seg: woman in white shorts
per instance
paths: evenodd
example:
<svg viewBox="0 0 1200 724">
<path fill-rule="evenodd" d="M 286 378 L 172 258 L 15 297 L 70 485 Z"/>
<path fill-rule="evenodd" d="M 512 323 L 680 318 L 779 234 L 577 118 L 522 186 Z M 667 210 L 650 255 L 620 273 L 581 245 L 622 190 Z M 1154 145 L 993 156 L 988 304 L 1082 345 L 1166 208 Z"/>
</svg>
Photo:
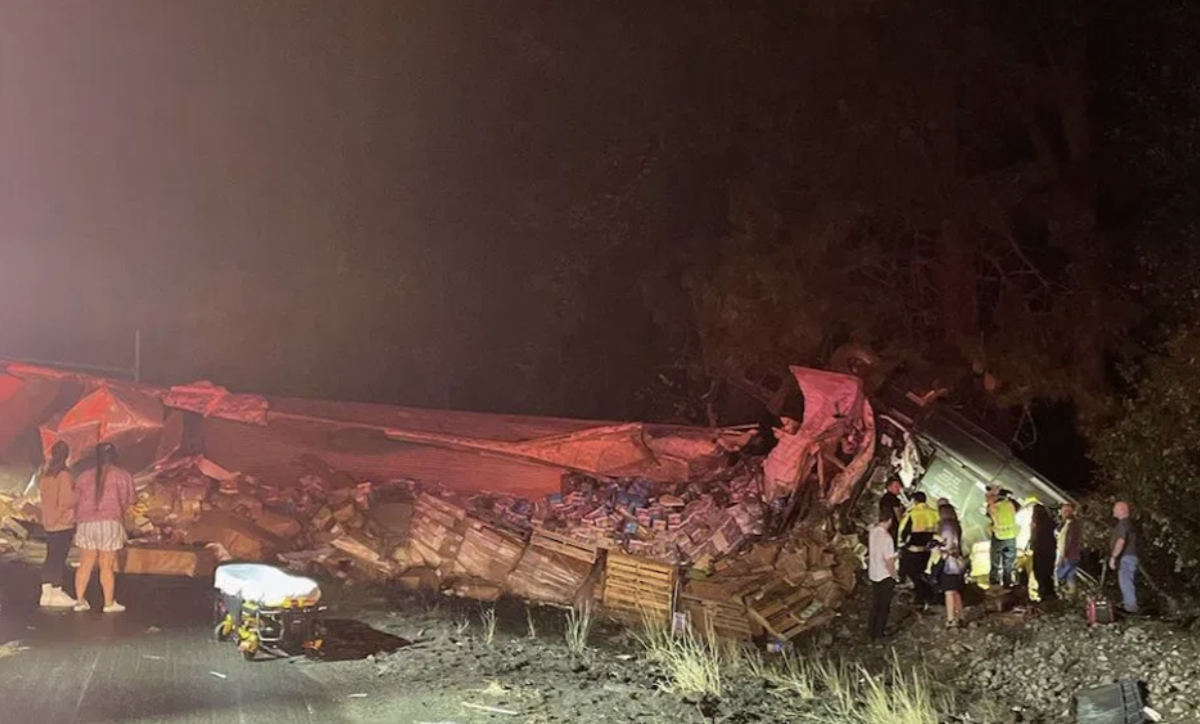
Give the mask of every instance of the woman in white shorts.
<svg viewBox="0 0 1200 724">
<path fill-rule="evenodd" d="M 124 513 L 135 503 L 135 491 L 132 476 L 116 465 L 118 457 L 116 448 L 111 443 L 101 443 L 96 450 L 96 464 L 77 478 L 75 487 L 76 521 L 75 545 L 81 550 L 79 569 L 76 574 L 76 611 L 87 611 L 91 607 L 84 598 L 94 570 L 98 564 L 104 599 L 104 612 L 112 614 L 126 609 L 115 601 L 115 577 L 116 555 L 125 545 Z"/>
</svg>

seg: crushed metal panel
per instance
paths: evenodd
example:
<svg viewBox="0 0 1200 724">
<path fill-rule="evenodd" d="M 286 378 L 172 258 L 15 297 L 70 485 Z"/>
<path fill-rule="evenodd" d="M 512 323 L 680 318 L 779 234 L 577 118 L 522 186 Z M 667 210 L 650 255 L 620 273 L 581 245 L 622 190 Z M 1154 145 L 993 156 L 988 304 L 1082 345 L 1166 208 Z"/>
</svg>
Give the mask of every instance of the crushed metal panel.
<svg viewBox="0 0 1200 724">
<path fill-rule="evenodd" d="M 862 380 L 856 376 L 808 368 L 794 366 L 790 369 L 797 382 L 804 397 L 804 417 L 801 427 L 801 432 L 814 439 L 837 433 L 839 426 L 845 427 L 854 423 L 860 414 L 865 399 Z"/>
<path fill-rule="evenodd" d="M 764 462 L 764 491 L 768 501 L 790 495 L 815 467 L 822 446 L 845 435 L 861 422 L 865 403 L 862 379 L 854 376 L 801 367 L 791 367 L 791 371 L 804 398 L 804 418 L 797 433 L 783 436 Z M 839 484 L 839 488 L 847 486 L 843 479 Z"/>
<path fill-rule="evenodd" d="M 859 419 L 860 423 L 856 430 L 857 451 L 849 464 L 836 474 L 828 489 L 825 502 L 829 505 L 839 505 L 849 498 L 857 482 L 871 470 L 874 460 L 877 439 L 875 417 L 872 407 L 864 401 Z"/>
<path fill-rule="evenodd" d="M 69 460 L 72 465 L 86 457 L 99 442 L 111 442 L 120 449 L 125 463 L 135 470 L 152 462 L 153 453 L 157 448 L 158 435 L 162 428 L 164 409 L 160 402 L 154 397 L 132 388 L 102 385 L 79 401 L 54 422 L 41 426 L 43 450 L 47 456 L 51 446 L 58 440 L 66 441 L 71 451 Z M 129 450 L 136 450 L 137 454 L 127 455 Z M 146 447 L 151 448 L 147 454 L 142 451 Z"/>
<path fill-rule="evenodd" d="M 14 444 L 26 432 L 33 430 L 50 416 L 64 386 L 63 381 L 50 378 L 37 378 L 23 379 L 11 374 L 0 374 L 0 456 L 8 457 Z"/>
</svg>

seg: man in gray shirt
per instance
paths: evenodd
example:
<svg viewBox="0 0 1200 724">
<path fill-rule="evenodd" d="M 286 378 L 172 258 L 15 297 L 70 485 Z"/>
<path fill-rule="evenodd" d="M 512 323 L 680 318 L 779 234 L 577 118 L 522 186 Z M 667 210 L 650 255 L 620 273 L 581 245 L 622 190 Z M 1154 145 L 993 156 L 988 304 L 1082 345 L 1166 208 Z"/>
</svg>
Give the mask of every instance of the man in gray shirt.
<svg viewBox="0 0 1200 724">
<path fill-rule="evenodd" d="M 1113 515 L 1117 522 L 1113 528 L 1111 554 L 1108 564 L 1110 569 L 1117 571 L 1119 584 L 1122 595 L 1124 612 L 1131 614 L 1139 613 L 1136 589 L 1136 576 L 1139 562 L 1138 555 L 1139 542 L 1136 529 L 1131 518 L 1131 508 L 1129 502 L 1119 501 L 1114 504 Z"/>
</svg>

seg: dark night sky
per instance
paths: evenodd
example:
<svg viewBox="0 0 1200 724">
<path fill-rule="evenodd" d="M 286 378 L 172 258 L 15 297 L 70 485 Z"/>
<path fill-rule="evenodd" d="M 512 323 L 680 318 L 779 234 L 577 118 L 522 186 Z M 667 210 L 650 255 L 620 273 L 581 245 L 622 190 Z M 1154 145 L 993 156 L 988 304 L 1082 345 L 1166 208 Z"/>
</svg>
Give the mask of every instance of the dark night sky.
<svg viewBox="0 0 1200 724">
<path fill-rule="evenodd" d="M 526 407 L 505 378 L 527 344 L 551 345 L 541 318 L 551 313 L 537 289 L 549 271 L 538 264 L 563 240 L 527 233 L 519 204 L 508 187 L 547 183 L 571 147 L 594 142 L 593 128 L 608 117 L 636 121 L 635 103 L 619 95 L 623 86 L 657 94 L 652 71 L 632 83 L 616 64 L 638 47 L 603 42 L 625 34 L 620 13 L 567 16 L 549 6 L 516 18 L 485 3 L 417 3 L 80 1 L 5 5 L 0 12 L 0 86 L 8 100 L 0 111 L 0 228 L 3 295 L 0 353 L 127 365 L 134 328 L 143 328 L 148 376 L 165 382 L 206 375 L 230 385 L 275 392 L 461 406 Z M 566 71 L 558 54 L 569 45 L 575 54 Z"/>
<path fill-rule="evenodd" d="M 650 144 L 722 106 L 714 77 L 737 108 L 741 69 L 712 61 L 714 50 L 669 29 L 690 21 L 693 6 L 682 2 L 596 4 L 459 2 L 178 0 L 43 0 L 0 5 L 0 288 L 0 354 L 129 365 L 134 328 L 144 331 L 147 376 L 158 383 L 208 377 L 235 389 L 428 405 L 602 416 L 637 415 L 631 389 L 652 377 L 656 329 L 637 292 L 640 258 L 628 251 L 573 277 L 571 244 L 589 243 L 542 222 L 591 191 L 575 159 L 596 159 L 612 140 Z M 653 199 L 670 209 L 668 227 L 646 236 L 670 246 L 724 212 L 711 194 L 725 160 L 700 148 L 675 169 Z M 747 58 L 781 74 L 814 73 L 833 93 L 840 82 L 835 71 L 787 67 L 790 26 L 765 14 L 740 27 Z M 555 288 L 582 279 L 586 294 L 562 295 Z M 553 405 L 536 398 L 556 385 Z M 754 37 L 773 38 L 760 53 Z"/>
<path fill-rule="evenodd" d="M 144 328 L 150 375 L 177 377 L 206 372 L 296 392 L 373 394 L 361 385 L 314 384 L 313 367 L 329 367 L 339 359 L 394 354 L 409 341 L 445 345 L 457 360 L 485 353 L 471 329 L 510 255 L 521 257 L 508 238 L 486 239 L 488 209 L 480 179 L 494 184 L 502 172 L 490 150 L 505 138 L 486 71 L 488 49 L 474 14 L 413 10 L 391 2 L 77 2 L 6 5 L 0 25 L 0 82 L 8 99 L 0 116 L 4 306 L 4 352 L 126 362 L 133 328 Z M 359 365 L 357 369 L 378 375 L 387 365 Z M 221 353 L 197 352 L 189 346 L 223 346 Z M 403 384 L 381 393 L 403 396 Z"/>
</svg>

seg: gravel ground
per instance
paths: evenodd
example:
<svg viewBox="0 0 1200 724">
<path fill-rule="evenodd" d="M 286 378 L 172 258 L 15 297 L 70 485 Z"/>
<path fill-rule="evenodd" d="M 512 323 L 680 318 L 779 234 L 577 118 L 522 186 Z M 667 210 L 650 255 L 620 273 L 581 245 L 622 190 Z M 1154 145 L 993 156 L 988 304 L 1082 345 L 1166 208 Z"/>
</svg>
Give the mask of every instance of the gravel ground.
<svg viewBox="0 0 1200 724">
<path fill-rule="evenodd" d="M 815 704 L 782 694 L 741 667 L 729 669 L 721 699 L 689 697 L 666 691 L 664 671 L 650 660 L 631 633 L 613 624 L 599 624 L 586 653 L 573 656 L 564 644 L 564 612 L 551 608 L 528 608 L 515 600 L 498 604 L 495 638 L 488 643 L 481 613 L 491 606 L 434 596 L 392 595 L 380 600 L 376 594 L 350 590 L 344 603 L 376 628 L 411 642 L 409 646 L 361 660 L 319 665 L 344 667 L 346 676 L 365 676 L 386 686 L 454 692 L 450 699 L 517 712 L 510 720 L 535 723 L 591 721 L 638 722 L 790 722 L 818 711 Z M 939 615 L 917 615 L 901 598 L 894 611 L 896 635 L 884 645 L 863 642 L 865 603 L 861 595 L 850 602 L 836 622 L 797 644 L 796 653 L 814 659 L 839 659 L 877 673 L 888 671 L 894 661 L 922 666 L 936 692 L 952 699 L 954 709 L 942 718 L 948 722 L 1073 722 L 1073 696 L 1079 689 L 1131 678 L 1145 682 L 1148 702 L 1170 722 L 1200 722 L 1200 637 L 1181 624 L 1141 618 L 1089 630 L 1082 616 L 1082 602 L 1065 603 L 1058 612 L 991 615 L 961 630 L 945 631 Z M 490 721 L 509 717 L 462 705 L 455 724 Z M 531 617 L 537 636 L 528 632 Z"/>
</svg>

